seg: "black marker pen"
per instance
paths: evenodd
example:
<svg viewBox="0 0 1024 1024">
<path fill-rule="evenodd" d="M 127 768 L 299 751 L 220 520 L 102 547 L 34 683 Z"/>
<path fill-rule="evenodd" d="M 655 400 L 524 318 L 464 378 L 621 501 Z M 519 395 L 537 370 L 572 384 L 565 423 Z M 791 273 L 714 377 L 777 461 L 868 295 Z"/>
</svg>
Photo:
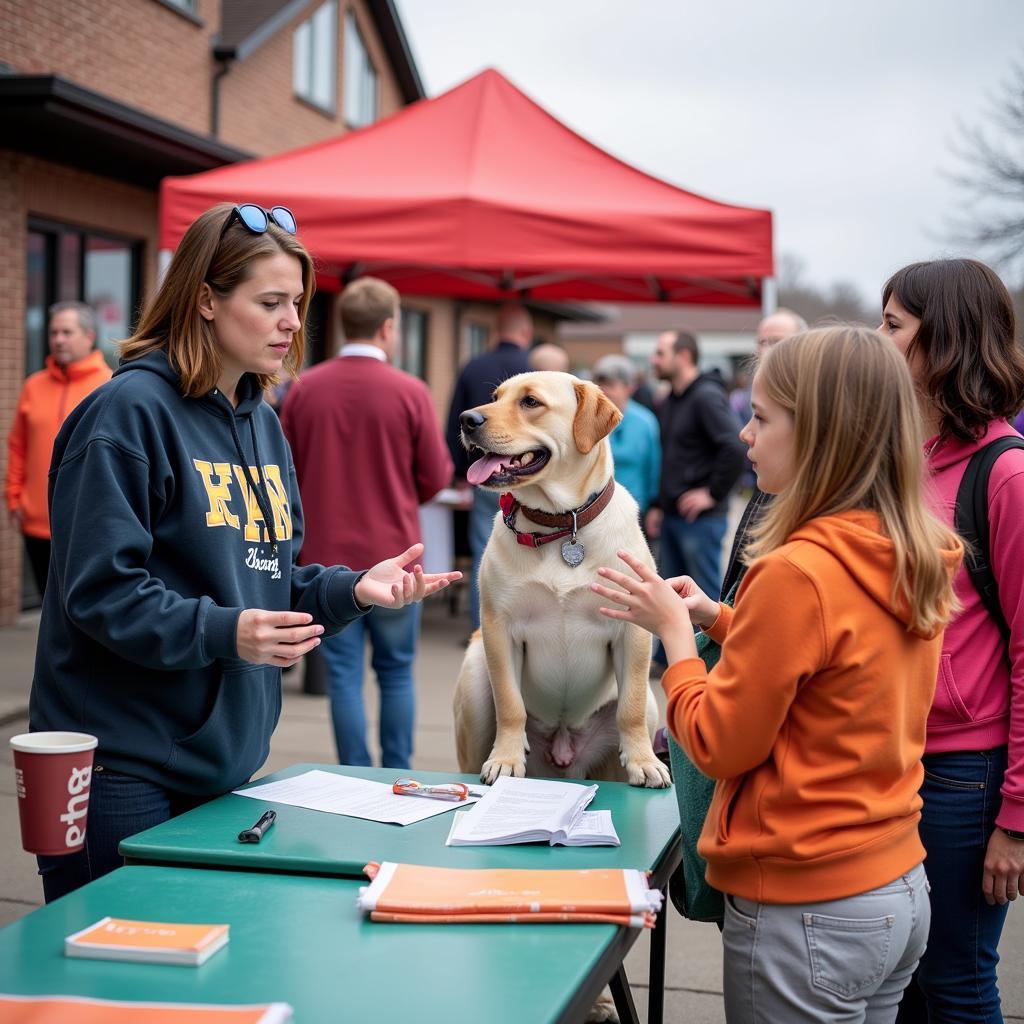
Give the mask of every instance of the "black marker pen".
<svg viewBox="0 0 1024 1024">
<path fill-rule="evenodd" d="M 238 840 L 245 843 L 259 843 L 263 836 L 273 825 L 277 816 L 275 810 L 267 810 L 251 828 L 246 829 L 239 833 Z"/>
</svg>

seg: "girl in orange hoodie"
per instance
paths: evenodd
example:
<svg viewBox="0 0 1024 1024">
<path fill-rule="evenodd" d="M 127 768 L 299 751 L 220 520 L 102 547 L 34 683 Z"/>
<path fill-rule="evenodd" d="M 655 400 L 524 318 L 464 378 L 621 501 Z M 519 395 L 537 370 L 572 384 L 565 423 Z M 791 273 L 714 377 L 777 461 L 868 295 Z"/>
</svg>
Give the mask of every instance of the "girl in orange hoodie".
<svg viewBox="0 0 1024 1024">
<path fill-rule="evenodd" d="M 730 1024 L 765 1022 L 891 1021 L 926 942 L 930 912 L 918 830 L 922 753 L 944 627 L 955 605 L 950 579 L 963 551 L 956 535 L 928 512 L 921 491 L 921 437 L 913 386 L 905 363 L 887 340 L 864 328 L 839 327 L 800 333 L 774 347 L 763 359 L 753 382 L 753 417 L 741 432 L 762 491 L 777 495 L 745 554 L 750 566 L 732 609 L 706 596 L 686 577 L 664 581 L 625 551 L 619 554 L 635 575 L 603 567 L 593 589 L 614 604 L 601 614 L 643 626 L 663 638 L 670 665 L 664 677 L 670 730 L 699 769 L 719 781 L 698 848 L 708 863 L 707 880 L 726 894 L 724 977 L 726 1017 Z M 710 674 L 697 657 L 691 622 L 723 644 L 721 660 Z"/>
</svg>

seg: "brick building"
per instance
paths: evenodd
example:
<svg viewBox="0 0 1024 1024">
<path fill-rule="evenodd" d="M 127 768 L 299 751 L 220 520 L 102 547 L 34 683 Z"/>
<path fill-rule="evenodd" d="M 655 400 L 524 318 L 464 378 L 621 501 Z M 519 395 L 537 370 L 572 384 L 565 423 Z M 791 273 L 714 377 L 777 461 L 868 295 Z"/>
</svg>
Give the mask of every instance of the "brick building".
<svg viewBox="0 0 1024 1024">
<path fill-rule="evenodd" d="M 55 300 L 84 299 L 98 310 L 101 345 L 111 361 L 156 280 L 158 184 L 164 175 L 192 173 L 313 142 L 374 121 L 425 95 L 392 0 L 32 0 L 0 0 L 0 120 L 5 125 L 0 145 L 0 300 L 8 312 L 0 324 L 0 473 L 6 469 L 6 440 L 23 377 L 42 367 L 46 352 L 46 309 Z M 3 515 L 0 525 L 0 624 L 12 621 L 23 600 L 20 537 Z M 331 296 L 319 296 L 316 308 L 321 352 L 330 346 Z M 424 333 L 434 306 L 428 302 L 413 326 Z M 451 302 L 439 305 L 438 318 L 451 311 Z M 450 367 L 440 390 L 450 388 Z M 423 364 L 422 351 L 408 354 Z"/>
</svg>

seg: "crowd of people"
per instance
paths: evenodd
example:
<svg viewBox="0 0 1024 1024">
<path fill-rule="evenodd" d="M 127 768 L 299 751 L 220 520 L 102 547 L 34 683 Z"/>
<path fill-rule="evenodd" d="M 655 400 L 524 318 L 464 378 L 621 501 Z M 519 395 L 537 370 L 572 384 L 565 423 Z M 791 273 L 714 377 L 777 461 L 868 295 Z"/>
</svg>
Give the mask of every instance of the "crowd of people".
<svg viewBox="0 0 1024 1024">
<path fill-rule="evenodd" d="M 683 329 L 661 333 L 651 360 L 658 398 L 627 356 L 609 353 L 587 370 L 623 416 L 610 438 L 617 483 L 633 497 L 647 538 L 658 550 L 658 574 L 631 552 L 593 574 L 602 613 L 654 633 L 670 734 L 701 773 L 718 780 L 700 842 L 710 884 L 722 892 L 726 1019 L 730 1021 L 1001 1021 L 996 952 L 1006 915 L 1024 880 L 1024 447 L 1013 447 L 1024 413 L 1024 357 L 1008 292 L 993 270 L 971 259 L 947 259 L 905 266 L 883 285 L 879 329 L 839 324 L 810 330 L 796 312 L 779 309 L 758 325 L 756 354 L 733 387 L 702 367 L 698 337 Z M 327 667 L 332 721 L 340 763 L 371 764 L 363 699 L 365 645 L 381 692 L 379 745 L 385 767 L 412 765 L 419 602 L 461 576 L 422 571 L 418 508 L 450 484 L 470 491 L 471 619 L 478 626 L 477 569 L 498 511 L 498 496 L 470 485 L 458 414 L 487 402 L 501 381 L 528 370 L 570 370 L 565 348 L 534 342 L 534 323 L 520 304 L 500 308 L 494 346 L 461 368 L 444 430 L 425 384 L 391 365 L 400 333 L 400 294 L 374 277 L 349 283 L 338 304 L 345 342 L 337 357 L 300 373 L 314 269 L 289 210 L 219 204 L 191 224 L 110 378 L 86 305 L 62 303 L 51 310 L 48 366 L 26 382 L 11 432 L 5 497 L 44 596 L 30 712 L 31 729 L 85 731 L 99 737 L 85 850 L 38 861 L 48 901 L 119 866 L 118 841 L 244 783 L 264 762 L 281 707 L 280 673 L 317 648 Z M 961 540 L 962 480 L 979 451 L 1010 439 L 983 482 L 984 531 Z M 729 504 L 744 482 L 753 485 L 734 537 L 728 538 Z M 721 647 L 713 669 L 697 656 L 695 628 Z M 296 379 L 276 411 L 264 395 L 290 377 Z M 986 564 L 993 584 L 979 590 L 977 562 Z"/>
</svg>

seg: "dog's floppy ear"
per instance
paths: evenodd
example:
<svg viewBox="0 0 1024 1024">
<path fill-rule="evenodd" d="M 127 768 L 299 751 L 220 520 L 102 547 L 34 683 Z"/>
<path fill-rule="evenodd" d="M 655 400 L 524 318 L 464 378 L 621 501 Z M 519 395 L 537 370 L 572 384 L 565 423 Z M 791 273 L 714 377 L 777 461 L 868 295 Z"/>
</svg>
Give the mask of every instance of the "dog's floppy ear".
<svg viewBox="0 0 1024 1024">
<path fill-rule="evenodd" d="M 576 446 L 581 453 L 589 453 L 595 445 L 609 434 L 622 419 L 622 414 L 597 386 L 587 381 L 578 381 L 573 384 L 577 398 L 577 408 L 573 423 L 573 435 Z"/>
</svg>

